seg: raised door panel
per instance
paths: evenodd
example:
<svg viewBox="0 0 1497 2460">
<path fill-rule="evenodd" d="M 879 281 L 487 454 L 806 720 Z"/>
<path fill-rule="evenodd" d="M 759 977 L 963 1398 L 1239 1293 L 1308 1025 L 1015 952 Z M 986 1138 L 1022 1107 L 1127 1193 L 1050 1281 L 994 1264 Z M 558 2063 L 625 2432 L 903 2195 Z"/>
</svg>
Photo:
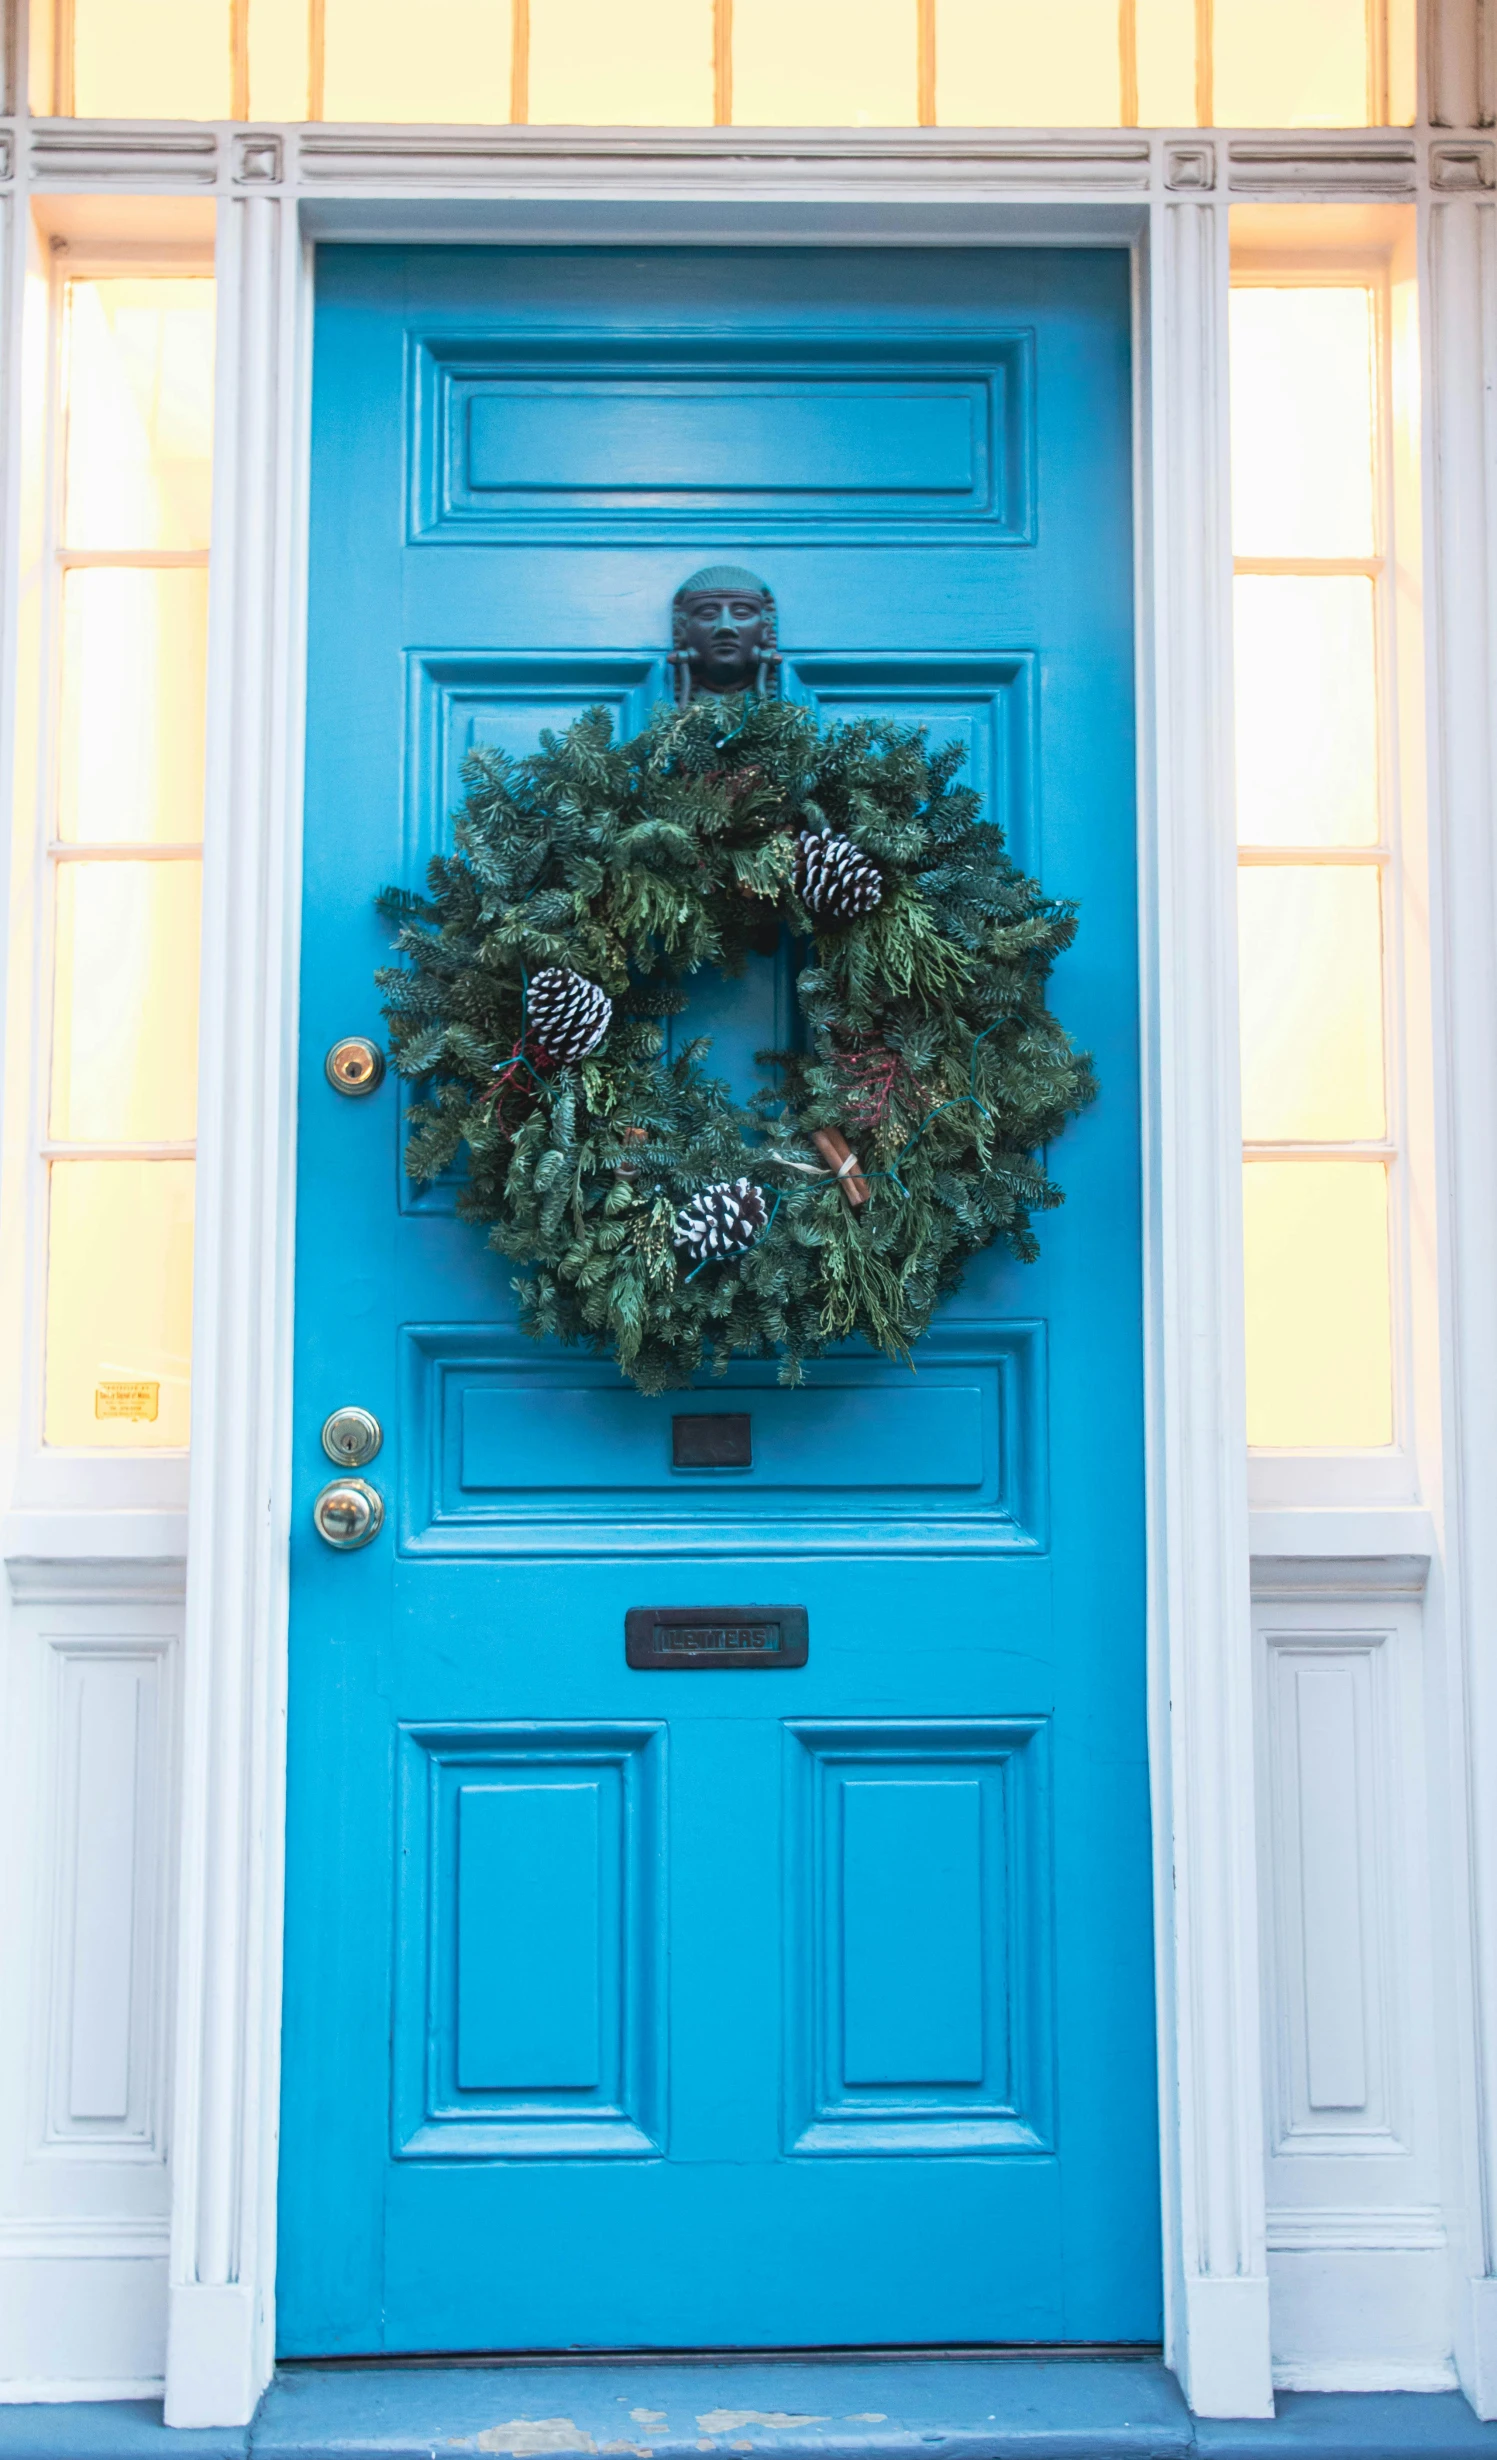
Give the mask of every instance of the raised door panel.
<svg viewBox="0 0 1497 2460">
<path fill-rule="evenodd" d="M 699 535 L 704 520 L 726 517 L 744 538 L 793 537 L 814 525 L 818 535 L 861 542 L 870 531 L 910 541 L 957 532 L 1010 543 L 1032 536 L 1033 339 L 1025 327 L 964 342 L 936 329 L 875 351 L 773 335 L 643 334 L 608 348 L 516 335 L 470 342 L 431 336 L 412 354 L 413 536 L 568 540 L 611 514 L 617 534 L 639 539 Z"/>
<path fill-rule="evenodd" d="M 659 2150 L 664 2084 L 663 1974 L 664 1734 L 660 1728 L 407 1728 L 402 1737 L 402 1845 L 397 1905 L 396 2154 L 419 2159 L 637 2154 Z"/>
<path fill-rule="evenodd" d="M 797 2153 L 1030 2154 L 1050 2150 L 1052 2096 L 1048 1723 L 1046 1719 L 893 1725 L 871 1720 L 834 1726 L 791 1721 L 787 1732 L 786 2038 L 787 2149 Z"/>
</svg>

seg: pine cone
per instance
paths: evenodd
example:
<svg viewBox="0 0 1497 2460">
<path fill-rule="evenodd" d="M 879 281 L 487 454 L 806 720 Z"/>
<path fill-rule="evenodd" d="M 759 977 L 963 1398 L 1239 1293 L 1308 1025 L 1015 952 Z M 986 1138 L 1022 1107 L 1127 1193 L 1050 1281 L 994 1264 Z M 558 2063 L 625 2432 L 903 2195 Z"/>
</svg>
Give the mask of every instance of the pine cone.
<svg viewBox="0 0 1497 2460">
<path fill-rule="evenodd" d="M 674 1246 L 694 1263 L 727 1259 L 747 1251 L 766 1226 L 770 1209 L 764 1190 L 743 1176 L 735 1181 L 713 1183 L 701 1189 L 676 1215 L 672 1233 Z"/>
<path fill-rule="evenodd" d="M 597 1048 L 609 1028 L 613 1002 L 598 986 L 570 969 L 552 966 L 538 971 L 529 984 L 528 1027 L 544 1055 L 559 1065 L 581 1061 Z"/>
<path fill-rule="evenodd" d="M 857 918 L 873 910 L 882 901 L 883 881 L 880 871 L 847 835 L 804 832 L 798 836 L 797 887 L 802 903 L 813 917 L 842 920 Z"/>
</svg>

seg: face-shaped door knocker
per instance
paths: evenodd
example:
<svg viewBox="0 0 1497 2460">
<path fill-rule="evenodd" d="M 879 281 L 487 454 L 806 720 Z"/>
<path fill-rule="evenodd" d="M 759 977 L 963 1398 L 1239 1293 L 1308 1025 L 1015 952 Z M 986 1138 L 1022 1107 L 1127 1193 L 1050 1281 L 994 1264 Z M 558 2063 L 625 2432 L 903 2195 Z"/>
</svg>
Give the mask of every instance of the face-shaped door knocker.
<svg viewBox="0 0 1497 2460">
<path fill-rule="evenodd" d="M 677 590 L 673 604 L 673 644 L 668 663 L 674 673 L 676 705 L 683 708 L 699 693 L 732 693 L 751 688 L 765 698 L 777 683 L 780 664 L 774 595 L 766 583 L 744 567 L 714 564 L 693 574 Z"/>
</svg>

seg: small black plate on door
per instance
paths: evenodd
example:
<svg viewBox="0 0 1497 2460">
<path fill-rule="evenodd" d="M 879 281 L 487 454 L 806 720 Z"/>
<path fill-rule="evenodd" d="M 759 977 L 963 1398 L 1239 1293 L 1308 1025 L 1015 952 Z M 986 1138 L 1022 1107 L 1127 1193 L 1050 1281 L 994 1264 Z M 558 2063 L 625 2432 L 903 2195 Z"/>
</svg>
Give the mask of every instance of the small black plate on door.
<svg viewBox="0 0 1497 2460">
<path fill-rule="evenodd" d="M 747 1413 L 713 1413 L 675 1414 L 672 1419 L 672 1466 L 677 1469 L 726 1468 L 748 1468 L 752 1466 L 751 1415 Z"/>
<path fill-rule="evenodd" d="M 804 1607 L 689 1607 L 637 1608 L 626 1611 L 626 1661 L 631 1668 L 665 1670 L 787 1668 L 805 1666 L 808 1656 L 808 1616 Z"/>
</svg>

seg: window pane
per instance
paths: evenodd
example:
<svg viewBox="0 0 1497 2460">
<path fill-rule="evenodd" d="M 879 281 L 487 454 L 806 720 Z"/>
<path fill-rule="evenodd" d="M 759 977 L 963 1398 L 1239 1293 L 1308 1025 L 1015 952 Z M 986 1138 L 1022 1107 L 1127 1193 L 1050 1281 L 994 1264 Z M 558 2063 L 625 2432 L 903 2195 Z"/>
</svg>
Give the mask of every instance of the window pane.
<svg viewBox="0 0 1497 2460">
<path fill-rule="evenodd" d="M 249 111 L 252 119 L 304 121 L 308 115 L 310 49 L 309 0 L 248 0 Z"/>
<path fill-rule="evenodd" d="M 208 279 L 109 279 L 68 284 L 68 398 L 66 476 L 66 543 L 73 547 L 195 549 L 209 545 L 215 285 Z"/>
<path fill-rule="evenodd" d="M 805 0 L 735 0 L 733 15 L 733 115 L 735 123 L 749 125 L 875 126 L 912 125 L 916 118 L 917 80 L 916 12 L 909 0 L 824 0 L 808 7 Z"/>
<path fill-rule="evenodd" d="M 58 1141 L 94 1143 L 189 1141 L 195 1130 L 200 869 L 196 861 L 143 863 L 64 863 L 57 870 L 51 1134 Z"/>
<path fill-rule="evenodd" d="M 1385 1134 L 1380 879 L 1375 868 L 1248 867 L 1238 873 L 1244 1136 L 1261 1141 L 1376 1139 Z"/>
<path fill-rule="evenodd" d="M 1411 126 L 1417 115 L 1418 52 L 1418 0 L 1387 0 L 1386 19 L 1386 39 L 1388 59 L 1388 122 L 1395 126 Z"/>
<path fill-rule="evenodd" d="M 1135 27 L 1139 125 L 1171 127 L 1194 124 L 1197 117 L 1196 64 L 1196 0 L 1135 0 Z"/>
<path fill-rule="evenodd" d="M 97 843 L 192 842 L 201 838 L 204 759 L 207 570 L 73 569 L 66 574 L 63 597 L 63 658 L 58 831 L 63 840 Z"/>
<path fill-rule="evenodd" d="M 1118 126 L 1120 118 L 1120 54 L 1118 0 L 1051 0 L 1037 9 L 1031 0 L 936 0 L 937 118 L 942 125 L 1053 126 L 1081 125 Z M 736 0 L 740 9 L 754 0 Z"/>
<path fill-rule="evenodd" d="M 1244 1175 L 1248 1420 L 1248 1440 L 1257 1446 L 1352 1448 L 1386 1445 L 1392 1441 L 1392 1385 L 1386 1169 L 1368 1162 L 1248 1161 Z"/>
<path fill-rule="evenodd" d="M 646 40 L 636 13 L 612 0 L 530 0 L 529 117 L 533 123 L 639 125 L 712 124 L 714 109 L 713 16 L 711 0 L 652 0 Z"/>
<path fill-rule="evenodd" d="M 509 0 L 423 0 L 417 18 L 405 0 L 325 0 L 324 118 L 331 120 L 469 124 L 508 121 L 510 111 L 511 26 Z"/>
<path fill-rule="evenodd" d="M 1220 126 L 1364 126 L 1368 118 L 1367 0 L 1241 0 L 1213 0 L 1214 120 Z"/>
<path fill-rule="evenodd" d="M 1295 577 L 1239 575 L 1234 584 L 1237 815 L 1239 840 L 1247 845 L 1346 846 L 1376 844 L 1380 831 L 1373 583 L 1358 576 Z"/>
<path fill-rule="evenodd" d="M 223 118 L 230 112 L 230 0 L 106 0 L 73 0 L 75 85 L 74 109 L 80 117 Z"/>
<path fill-rule="evenodd" d="M 1364 557 L 1375 552 L 1373 505 L 1373 324 L 1371 295 L 1364 287 L 1289 289 L 1236 288 L 1231 299 L 1231 407 L 1233 542 L 1236 554 L 1248 557 Z"/>
<path fill-rule="evenodd" d="M 189 1161 L 55 1161 L 50 1168 L 45 1434 L 48 1444 L 136 1449 L 186 1446 L 188 1433 L 193 1217 L 193 1166 Z"/>
</svg>

